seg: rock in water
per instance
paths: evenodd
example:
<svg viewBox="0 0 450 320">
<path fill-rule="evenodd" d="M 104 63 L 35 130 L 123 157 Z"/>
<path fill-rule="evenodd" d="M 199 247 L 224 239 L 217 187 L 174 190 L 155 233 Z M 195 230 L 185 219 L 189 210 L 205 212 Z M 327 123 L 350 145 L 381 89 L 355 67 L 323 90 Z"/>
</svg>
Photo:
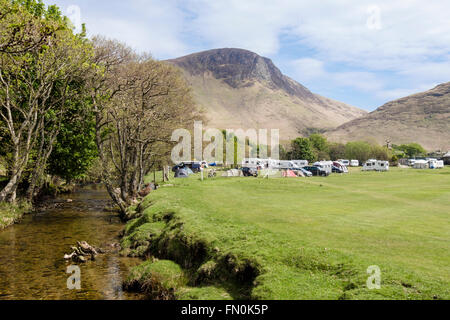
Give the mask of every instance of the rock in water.
<svg viewBox="0 0 450 320">
<path fill-rule="evenodd" d="M 72 252 L 73 253 L 64 255 L 64 259 L 67 260 L 71 260 L 75 262 L 82 263 L 84 263 L 89 260 L 95 260 L 96 256 L 100 253 L 103 253 L 103 251 L 99 249 L 97 249 L 90 245 L 85 241 L 81 241 L 83 242 L 77 242 L 77 246 L 71 248 Z"/>
</svg>

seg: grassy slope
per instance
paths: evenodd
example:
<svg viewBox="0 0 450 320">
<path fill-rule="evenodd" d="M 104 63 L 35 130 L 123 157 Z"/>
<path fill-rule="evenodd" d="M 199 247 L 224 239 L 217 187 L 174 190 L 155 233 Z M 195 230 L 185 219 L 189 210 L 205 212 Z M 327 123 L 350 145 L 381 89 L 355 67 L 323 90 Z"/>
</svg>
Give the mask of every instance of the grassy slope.
<svg viewBox="0 0 450 320">
<path fill-rule="evenodd" d="M 175 237 L 174 230 L 178 228 L 183 235 L 188 235 L 205 243 L 209 250 L 203 262 L 210 260 L 220 263 L 230 252 L 239 261 L 246 261 L 257 266 L 258 275 L 250 294 L 253 299 L 419 299 L 450 298 L 449 216 L 450 210 L 450 168 L 439 171 L 394 170 L 388 173 L 363 173 L 358 170 L 348 175 L 309 179 L 260 179 L 220 178 L 201 183 L 196 178 L 176 181 L 174 187 L 163 188 L 149 196 L 144 202 L 144 217 L 129 223 L 125 243 L 141 231 L 143 238 L 155 217 L 162 213 L 173 212 L 177 223 L 168 222 L 162 233 L 169 239 Z M 382 290 L 370 290 L 366 289 L 367 267 L 378 264 L 382 271 Z M 177 255 L 161 249 L 161 244 L 158 253 L 167 252 L 170 259 L 177 260 Z M 189 265 L 185 267 L 198 276 L 195 266 Z"/>
<path fill-rule="evenodd" d="M 29 204 L 25 202 L 22 202 L 16 205 L 5 203 L 0 203 L 0 230 L 1 230 L 19 221 L 25 213 L 29 211 L 31 208 Z"/>
</svg>

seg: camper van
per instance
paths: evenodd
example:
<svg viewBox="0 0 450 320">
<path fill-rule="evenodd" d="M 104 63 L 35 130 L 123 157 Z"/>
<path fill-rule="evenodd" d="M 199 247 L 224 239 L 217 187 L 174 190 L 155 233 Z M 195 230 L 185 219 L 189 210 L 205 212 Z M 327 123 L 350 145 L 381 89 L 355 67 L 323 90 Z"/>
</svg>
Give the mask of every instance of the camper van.
<svg viewBox="0 0 450 320">
<path fill-rule="evenodd" d="M 350 166 L 353 167 L 359 167 L 359 161 L 357 160 L 351 160 Z"/>
<path fill-rule="evenodd" d="M 373 159 L 369 159 L 364 165 L 362 169 L 362 171 L 381 171 L 379 172 L 389 171 L 389 162 L 387 161 L 380 161 Z"/>
<path fill-rule="evenodd" d="M 305 167 L 309 165 L 309 162 L 306 160 L 292 160 L 293 163 L 300 168 Z"/>
<path fill-rule="evenodd" d="M 314 163 L 314 166 L 321 168 L 329 174 L 333 173 L 332 172 L 333 162 L 329 161 L 320 161 L 322 162 L 318 162 Z"/>
<path fill-rule="evenodd" d="M 431 169 L 440 169 L 444 168 L 444 161 L 439 160 L 435 159 L 431 159 L 429 160 L 428 161 L 430 170 Z"/>
</svg>

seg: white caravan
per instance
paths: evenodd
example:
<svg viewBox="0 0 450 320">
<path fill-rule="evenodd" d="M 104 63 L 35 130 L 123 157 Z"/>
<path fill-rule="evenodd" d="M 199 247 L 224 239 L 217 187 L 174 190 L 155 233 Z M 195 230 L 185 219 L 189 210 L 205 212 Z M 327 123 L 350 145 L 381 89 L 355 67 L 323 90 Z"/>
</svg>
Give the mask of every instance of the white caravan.
<svg viewBox="0 0 450 320">
<path fill-rule="evenodd" d="M 314 163 L 314 166 L 321 168 L 327 172 L 327 173 L 332 174 L 332 170 L 333 162 L 329 161 L 320 161 L 322 162 L 318 162 Z"/>
<path fill-rule="evenodd" d="M 359 161 L 357 160 L 351 160 L 350 166 L 353 167 L 359 167 Z"/>
<path fill-rule="evenodd" d="M 253 168 L 262 168 L 264 164 L 263 163 L 260 159 L 256 158 L 245 158 L 247 159 L 243 159 L 242 166 L 242 167 Z"/>
<path fill-rule="evenodd" d="M 348 167 L 350 166 L 350 162 L 349 160 L 345 160 L 341 159 L 336 161 L 338 162 L 344 165 L 344 166 Z"/>
<path fill-rule="evenodd" d="M 300 167 L 296 165 L 291 161 L 278 161 L 276 165 L 275 166 L 276 169 L 285 170 L 300 169 Z"/>
<path fill-rule="evenodd" d="M 380 161 L 373 159 L 369 159 L 364 165 L 362 169 L 362 171 L 380 171 L 382 172 L 389 171 L 389 162 L 387 161 Z"/>
<path fill-rule="evenodd" d="M 435 159 L 431 159 L 427 162 L 429 163 L 429 168 L 432 169 L 440 169 L 444 168 L 444 161 Z"/>
<path fill-rule="evenodd" d="M 429 167 L 429 162 L 426 160 L 415 160 L 413 166 L 414 169 L 428 169 Z"/>
<path fill-rule="evenodd" d="M 309 165 L 309 162 L 306 160 L 292 160 L 293 163 L 297 166 L 301 168 L 305 167 Z"/>
</svg>

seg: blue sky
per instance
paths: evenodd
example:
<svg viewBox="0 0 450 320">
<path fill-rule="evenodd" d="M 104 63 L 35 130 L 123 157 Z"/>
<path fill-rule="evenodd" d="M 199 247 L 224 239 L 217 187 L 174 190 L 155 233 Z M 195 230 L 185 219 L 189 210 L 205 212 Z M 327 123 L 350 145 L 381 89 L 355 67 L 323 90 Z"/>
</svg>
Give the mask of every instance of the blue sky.
<svg viewBox="0 0 450 320">
<path fill-rule="evenodd" d="M 340 0 L 302 0 L 131 0 L 127 1 L 45 0 L 45 4 L 57 4 L 77 27 L 82 22 L 86 23 L 90 35 L 100 34 L 125 42 L 140 52 L 150 52 L 156 59 L 167 59 L 214 48 L 235 47 L 247 49 L 269 58 L 287 75 L 319 94 L 371 111 L 389 101 L 432 88 L 438 84 L 450 81 L 450 1 L 440 0 Z"/>
</svg>

